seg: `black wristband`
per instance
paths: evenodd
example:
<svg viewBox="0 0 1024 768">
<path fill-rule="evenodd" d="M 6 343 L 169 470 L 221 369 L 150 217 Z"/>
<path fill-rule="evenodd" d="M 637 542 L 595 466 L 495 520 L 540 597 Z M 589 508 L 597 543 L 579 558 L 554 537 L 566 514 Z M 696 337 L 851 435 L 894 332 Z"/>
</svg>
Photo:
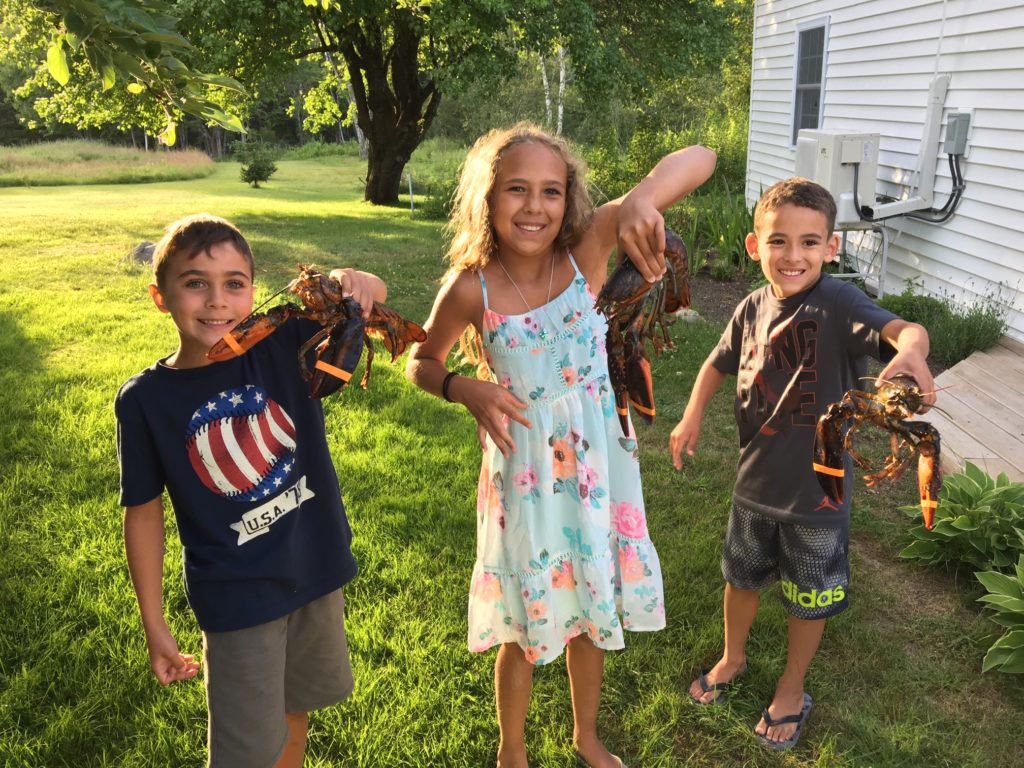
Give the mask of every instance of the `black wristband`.
<svg viewBox="0 0 1024 768">
<path fill-rule="evenodd" d="M 450 371 L 444 378 L 442 386 L 442 395 L 445 400 L 449 402 L 454 402 L 449 395 L 448 391 L 451 380 L 459 374 L 455 371 Z"/>
</svg>

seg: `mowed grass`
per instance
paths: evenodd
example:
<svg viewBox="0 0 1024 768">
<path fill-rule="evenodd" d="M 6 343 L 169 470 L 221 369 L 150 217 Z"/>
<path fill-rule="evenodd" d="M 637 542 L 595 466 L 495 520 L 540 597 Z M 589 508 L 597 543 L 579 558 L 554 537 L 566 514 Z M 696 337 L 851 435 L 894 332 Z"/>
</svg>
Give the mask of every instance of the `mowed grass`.
<svg viewBox="0 0 1024 768">
<path fill-rule="evenodd" d="M 233 219 L 252 241 L 263 296 L 280 288 L 302 263 L 353 265 L 379 273 L 390 285 L 389 304 L 412 319 L 425 319 L 444 268 L 439 223 L 412 218 L 407 207 L 374 207 L 362 202 L 363 165 L 353 158 L 284 162 L 269 183 L 256 191 L 238 182 L 236 165 L 218 166 L 208 178 L 184 183 L 0 190 L 0 742 L 0 763 L 11 768 L 75 766 L 196 766 L 205 759 L 205 707 L 201 680 L 161 688 L 152 676 L 123 555 L 112 398 L 121 382 L 174 348 L 173 327 L 146 296 L 147 270 L 124 260 L 137 242 L 157 239 L 165 223 L 181 215 L 204 210 Z M 628 636 L 626 651 L 609 653 L 600 722 L 609 745 L 633 766 L 1003 766 L 1024 764 L 1024 699 L 1019 678 L 979 674 L 981 660 L 996 628 L 981 616 L 966 581 L 897 561 L 908 523 L 892 510 L 913 495 L 909 480 L 885 495 L 860 493 L 854 516 L 852 608 L 831 623 L 806 685 L 816 701 L 801 743 L 791 754 L 767 753 L 750 734 L 784 664 L 785 616 L 775 591 L 767 591 L 749 646 L 751 670 L 725 707 L 695 707 L 685 695 L 689 680 L 721 650 L 721 582 L 719 559 L 737 451 L 730 394 L 720 393 L 706 419 L 699 452 L 681 474 L 670 467 L 665 446 L 698 368 L 722 329 L 702 322 L 673 328 L 679 347 L 653 364 L 659 419 L 639 428 L 650 528 L 663 562 L 669 625 L 664 632 Z M 353 386 L 325 403 L 328 431 L 349 511 L 361 573 L 347 588 L 347 624 L 358 687 L 349 702 L 313 715 L 307 766 L 486 766 L 494 764 L 493 655 L 466 651 L 466 592 L 474 554 L 476 484 L 479 456 L 473 421 L 465 410 L 416 390 L 379 353 L 368 391 Z M 534 766 L 571 766 L 571 709 L 564 664 L 538 669 L 527 730 Z M 184 599 L 173 521 L 169 519 L 165 585 L 167 615 L 184 651 L 199 652 L 199 634 Z"/>
<path fill-rule="evenodd" d="M 200 150 L 151 151 L 111 145 L 96 141 L 76 139 L 49 142 L 18 147 L 0 146 L 0 187 L 21 186 L 58 186 L 80 184 L 120 184 L 194 179 L 209 175 L 213 170 L 214 162 Z"/>
</svg>

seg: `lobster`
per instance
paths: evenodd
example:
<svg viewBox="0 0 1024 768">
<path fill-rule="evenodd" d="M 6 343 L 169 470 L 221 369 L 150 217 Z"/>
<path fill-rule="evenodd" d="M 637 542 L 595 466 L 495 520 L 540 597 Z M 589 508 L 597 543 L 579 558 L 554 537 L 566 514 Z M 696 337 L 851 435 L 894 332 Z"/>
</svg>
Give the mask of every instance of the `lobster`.
<svg viewBox="0 0 1024 768">
<path fill-rule="evenodd" d="M 674 344 L 667 332 L 667 326 L 676 319 L 670 316 L 690 306 L 689 270 L 686 247 L 676 233 L 666 229 L 665 257 L 667 270 L 661 280 L 648 283 L 629 259 L 624 259 L 615 269 L 596 299 L 595 308 L 606 316 L 608 323 L 606 341 L 610 378 L 623 435 L 629 438 L 628 404 L 648 423 L 654 422 L 655 410 L 651 372 L 645 342 L 649 339 L 658 355 L 665 348 L 673 348 Z"/>
<path fill-rule="evenodd" d="M 311 383 L 310 397 L 319 399 L 330 395 L 346 386 L 358 364 L 365 346 L 367 357 L 366 368 L 360 384 L 364 389 L 368 384 L 374 352 L 373 344 L 363 342 L 374 338 L 383 340 L 393 363 L 411 342 L 423 342 L 427 336 L 423 329 L 380 302 L 375 302 L 368 319 L 362 318 L 362 308 L 352 297 L 343 295 L 341 283 L 316 271 L 310 266 L 301 264 L 299 276 L 268 301 L 283 293 L 292 293 L 300 299 L 301 306 L 287 301 L 264 312 L 259 311 L 267 302 L 241 321 L 207 352 L 209 360 L 218 361 L 241 355 L 271 334 L 291 317 L 304 317 L 318 322 L 324 327 L 304 343 L 298 351 L 298 362 L 302 376 Z M 306 361 L 307 353 L 315 347 L 317 357 L 311 372 Z"/>
<path fill-rule="evenodd" d="M 837 504 L 843 501 L 845 473 L 843 455 L 844 449 L 860 467 L 868 471 L 864 478 L 869 488 L 885 477 L 895 482 L 905 472 L 914 456 L 918 455 L 918 481 L 923 521 L 927 530 L 932 528 L 942 482 L 940 464 L 940 434 L 929 422 L 907 421 L 910 416 L 921 411 L 924 396 L 914 379 L 903 374 L 883 382 L 875 394 L 854 389 L 845 393 L 841 401 L 830 405 L 818 421 L 815 434 L 812 465 L 822 489 Z M 871 463 L 852 448 L 853 434 L 866 422 L 891 432 L 891 450 L 881 470 L 871 471 Z"/>
</svg>

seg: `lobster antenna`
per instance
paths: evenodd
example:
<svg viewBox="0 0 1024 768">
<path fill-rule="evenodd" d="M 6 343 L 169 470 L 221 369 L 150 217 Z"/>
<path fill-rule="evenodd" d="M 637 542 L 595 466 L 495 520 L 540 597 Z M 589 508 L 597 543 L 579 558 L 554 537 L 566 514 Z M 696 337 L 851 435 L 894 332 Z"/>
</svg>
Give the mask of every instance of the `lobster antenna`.
<svg viewBox="0 0 1024 768">
<path fill-rule="evenodd" d="M 263 302 L 253 310 L 253 313 L 259 312 L 266 305 L 277 297 L 284 293 L 289 289 L 287 285 L 272 295 Z"/>
</svg>

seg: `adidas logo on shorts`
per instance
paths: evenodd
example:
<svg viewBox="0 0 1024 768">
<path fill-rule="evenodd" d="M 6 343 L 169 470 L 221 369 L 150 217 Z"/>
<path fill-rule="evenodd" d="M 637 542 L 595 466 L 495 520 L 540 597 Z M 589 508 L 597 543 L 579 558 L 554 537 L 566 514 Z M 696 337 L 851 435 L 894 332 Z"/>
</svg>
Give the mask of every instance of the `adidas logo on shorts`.
<svg viewBox="0 0 1024 768">
<path fill-rule="evenodd" d="M 787 600 L 804 608 L 824 608 L 843 601 L 846 597 L 843 585 L 838 585 L 830 589 L 824 590 L 812 589 L 806 592 L 801 592 L 797 584 L 783 579 L 780 583 L 783 594 Z"/>
</svg>

